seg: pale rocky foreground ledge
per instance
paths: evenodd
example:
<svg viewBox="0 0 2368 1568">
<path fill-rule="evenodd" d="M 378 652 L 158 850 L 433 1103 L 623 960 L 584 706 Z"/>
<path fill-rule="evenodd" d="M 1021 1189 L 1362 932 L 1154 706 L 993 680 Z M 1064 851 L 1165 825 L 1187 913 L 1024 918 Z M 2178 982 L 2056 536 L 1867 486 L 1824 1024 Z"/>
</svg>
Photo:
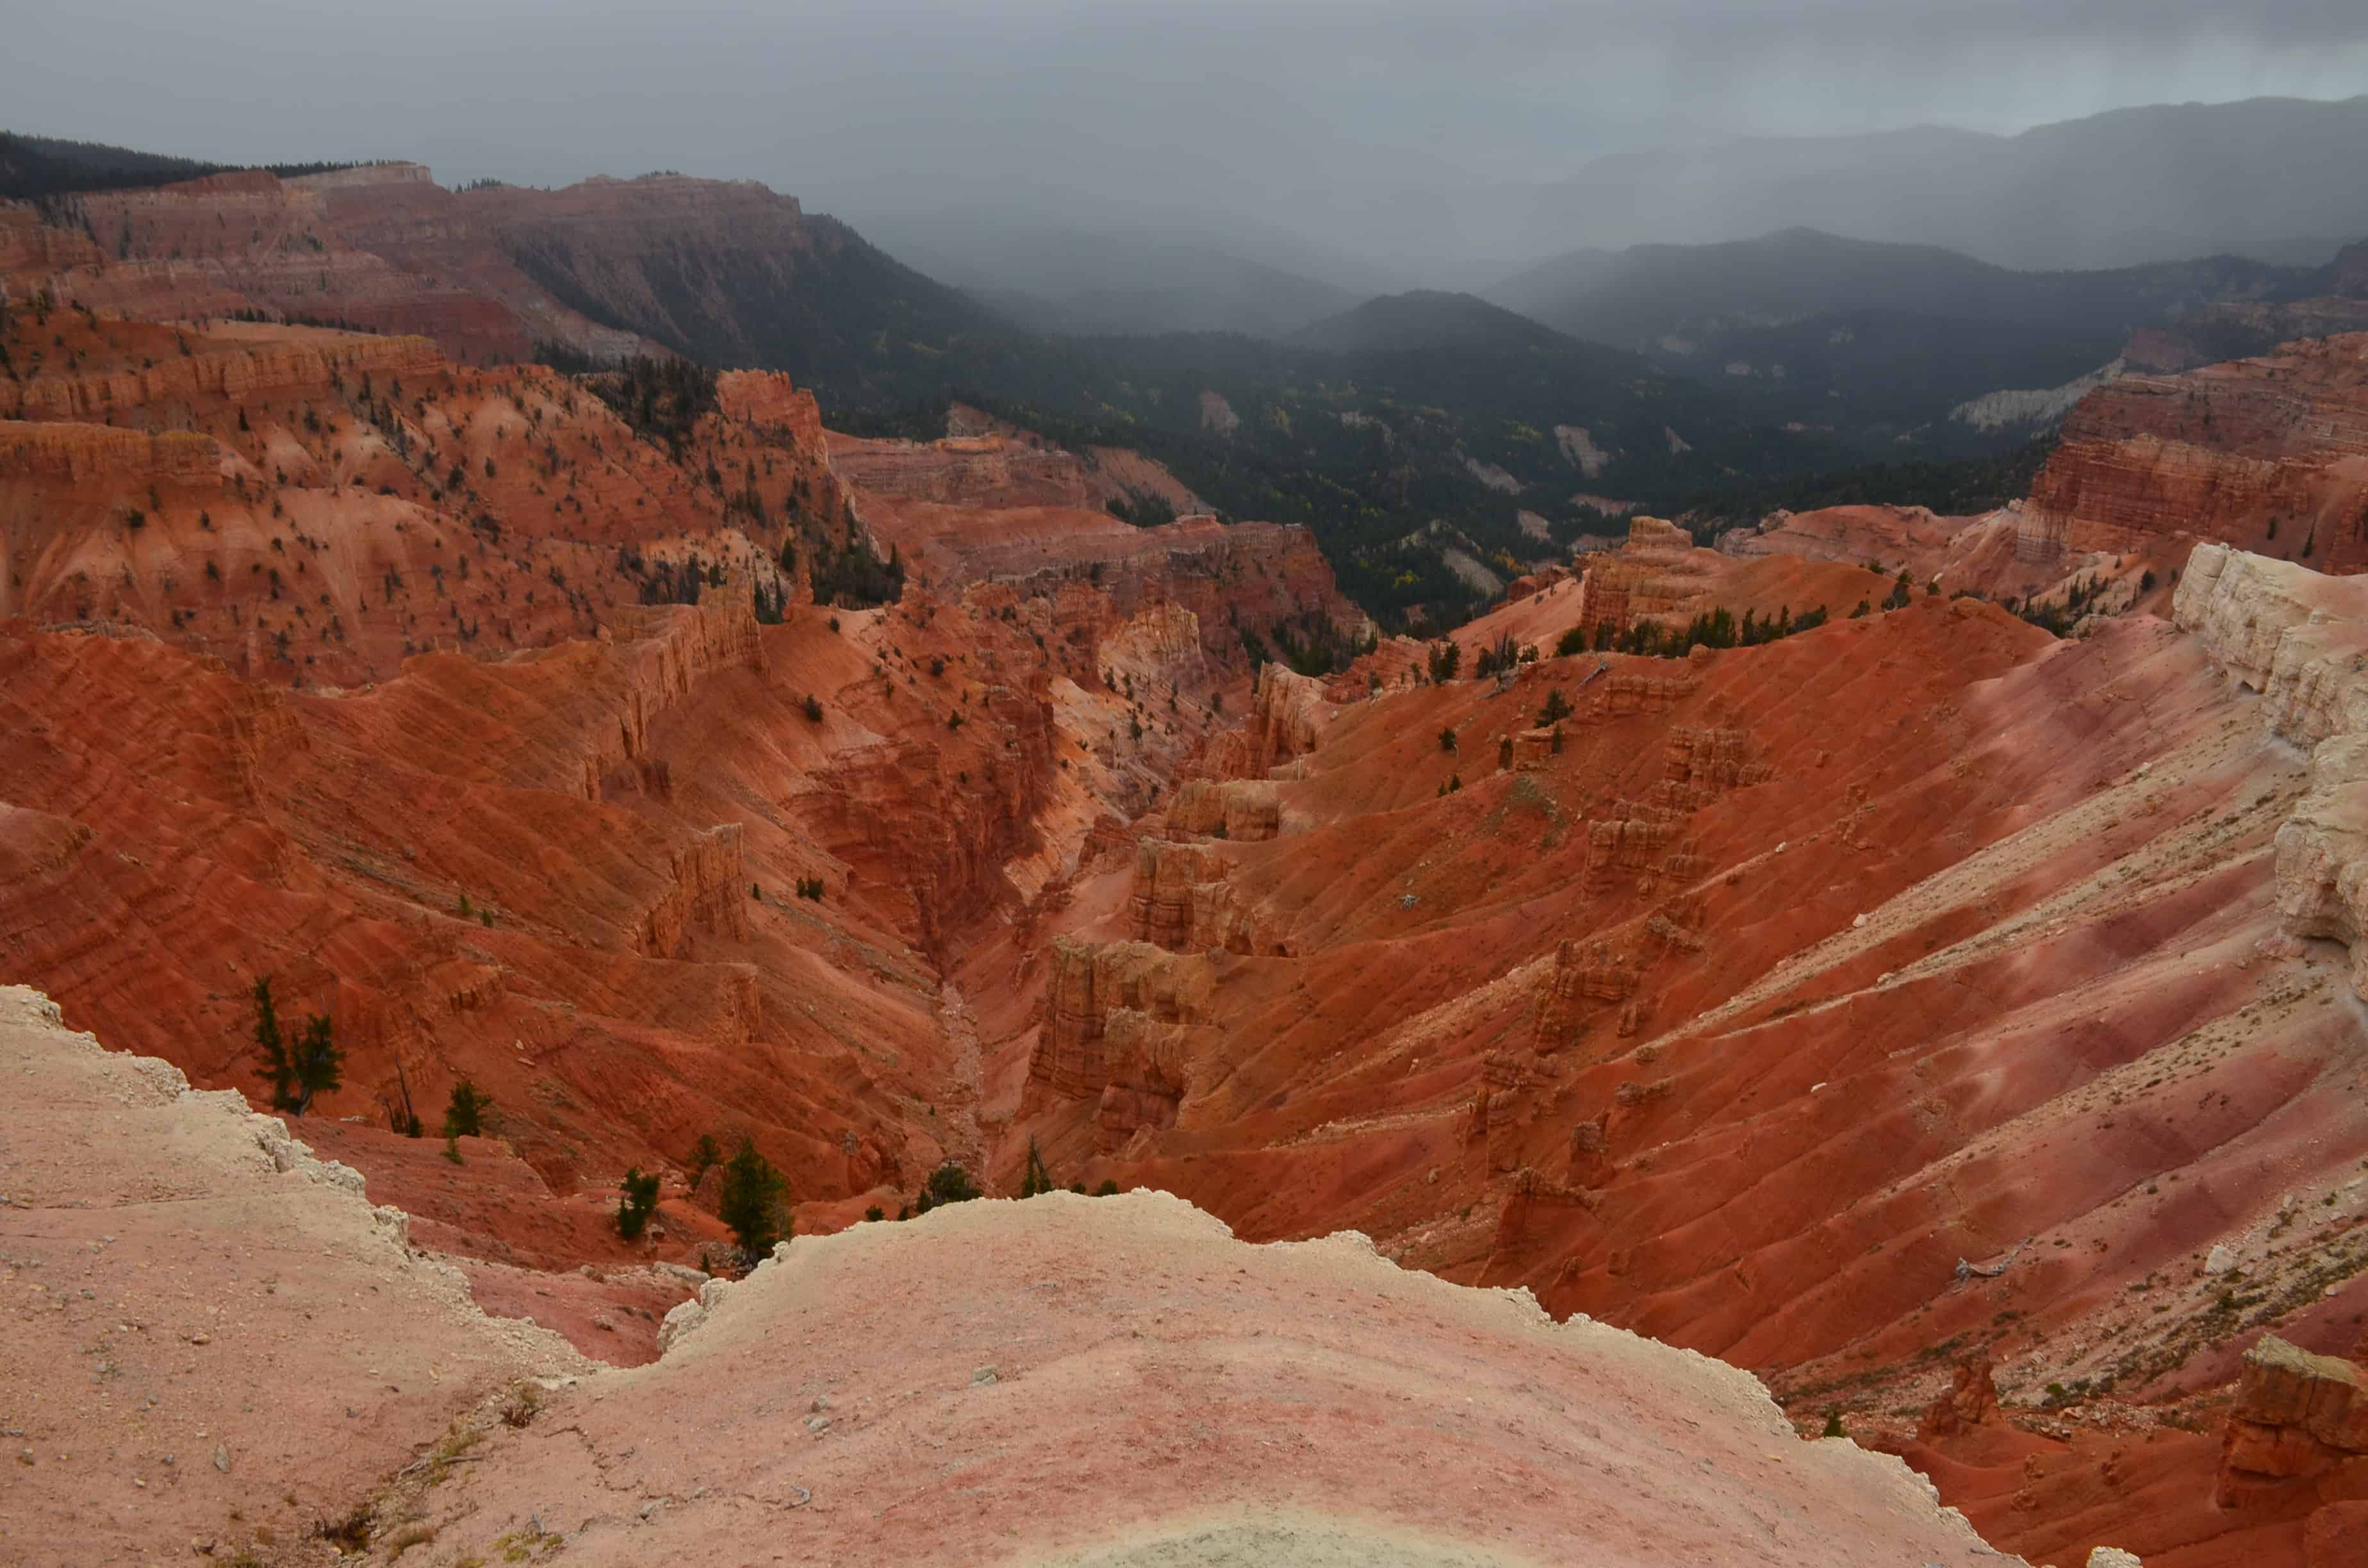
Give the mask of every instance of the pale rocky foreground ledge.
<svg viewBox="0 0 2368 1568">
<path fill-rule="evenodd" d="M 168 1062 L 105 1051 L 91 1036 L 66 1030 L 49 999 L 24 987 L 0 987 L 0 1276 L 6 1313 L 0 1366 L 0 1563 L 56 1565 L 233 1559 L 252 1549 L 265 1561 L 324 1562 L 324 1544 L 302 1539 L 314 1521 L 338 1517 L 482 1399 L 529 1375 L 581 1372 L 591 1365 L 558 1336 L 524 1321 L 484 1317 L 458 1271 L 409 1251 L 404 1214 L 368 1204 L 358 1172 L 320 1160 L 234 1092 L 196 1093 Z"/>
<path fill-rule="evenodd" d="M 105 1052 L 34 992 L 0 989 L 0 1127 L 8 1159 L 0 1234 L 13 1320 L 5 1356 L 8 1447 L 0 1558 L 43 1564 L 212 1559 L 327 1563 L 340 1553 L 308 1527 L 363 1513 L 372 1562 L 1160 1563 L 1951 1564 L 2006 1562 L 1901 1462 L 1841 1441 L 1801 1441 L 1756 1380 L 1722 1363 L 1582 1320 L 1557 1326 L 1523 1293 L 1463 1289 L 1381 1260 L 1360 1235 L 1253 1247 L 1189 1204 L 1159 1193 L 978 1202 L 787 1244 L 746 1283 L 712 1286 L 675 1321 L 663 1361 L 593 1373 L 554 1335 L 476 1312 L 453 1273 L 408 1251 L 399 1213 L 370 1208 L 352 1172 L 319 1163 L 231 1095 L 194 1093 L 164 1063 Z"/>
<path fill-rule="evenodd" d="M 662 1362 L 576 1382 L 524 1427 L 494 1430 L 468 1473 L 391 1505 L 437 1530 L 438 1545 L 487 1557 L 539 1530 L 564 1538 L 567 1561 L 615 1564 L 670 1562 L 1634 1563 L 1952 1564 L 2002 1562 L 1901 1462 L 1842 1442 L 1803 1442 L 1755 1379 L 1716 1361 L 1585 1321 L 1554 1325 L 1524 1292 L 1471 1290 L 1388 1264 L 1359 1235 L 1254 1247 L 1181 1199 L 1141 1190 L 1121 1198 L 981 1201 L 786 1244 L 746 1283 L 710 1286 L 700 1306 L 680 1308 Z"/>
</svg>

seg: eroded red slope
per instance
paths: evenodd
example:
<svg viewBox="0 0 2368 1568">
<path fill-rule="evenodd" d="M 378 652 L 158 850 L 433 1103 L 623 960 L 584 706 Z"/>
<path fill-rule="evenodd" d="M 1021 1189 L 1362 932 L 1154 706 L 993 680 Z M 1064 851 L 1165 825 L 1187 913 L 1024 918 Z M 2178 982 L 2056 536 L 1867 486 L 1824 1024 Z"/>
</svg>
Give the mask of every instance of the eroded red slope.
<svg viewBox="0 0 2368 1568">
<path fill-rule="evenodd" d="M 2083 1379 L 2168 1397 L 2216 1381 L 2198 1357 L 2239 1330 L 2201 1266 L 2213 1244 L 2264 1233 L 2285 1193 L 2320 1194 L 2303 1254 L 2244 1243 L 2269 1297 L 2334 1288 L 2354 1304 L 2298 1331 L 2338 1351 L 2355 1338 L 2368 1062 L 2340 951 L 2279 945 L 2271 840 L 2305 790 L 2304 768 L 2187 635 L 2143 618 L 2062 644 L 1982 603 L 1921 597 L 1907 609 L 1685 662 L 1587 656 L 1526 666 L 1512 687 L 1433 686 L 1334 707 L 1270 678 L 1264 707 L 1315 707 L 1304 756 L 1231 792 L 1271 795 L 1275 837 L 1209 839 L 1205 823 L 1154 824 L 1123 900 L 1099 902 L 1053 962 L 1046 1004 L 1002 1048 L 1030 1062 L 1006 1160 L 1032 1134 L 1064 1171 L 1169 1187 L 1262 1236 L 1351 1222 L 1406 1261 L 1477 1282 L 1530 1284 L 1554 1312 L 1585 1312 L 1732 1358 L 1774 1378 L 1807 1413 L 1921 1408 L 1953 1354 L 1987 1347 L 2010 1400 Z M 2245 1520 L 2217 1520 L 2192 1562 L 2235 1561 L 2252 1549 Z M 1574 700 L 1558 751 L 1535 720 L 1555 687 Z M 2049 1518 L 2049 1550 L 2129 1515 Z"/>
</svg>

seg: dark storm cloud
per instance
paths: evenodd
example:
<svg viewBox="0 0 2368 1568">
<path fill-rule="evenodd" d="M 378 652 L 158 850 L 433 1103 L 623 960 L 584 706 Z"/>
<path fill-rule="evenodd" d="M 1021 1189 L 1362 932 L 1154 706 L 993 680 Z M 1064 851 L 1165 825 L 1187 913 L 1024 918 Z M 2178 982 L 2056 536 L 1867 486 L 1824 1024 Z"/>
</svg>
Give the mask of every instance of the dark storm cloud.
<svg viewBox="0 0 2368 1568">
<path fill-rule="evenodd" d="M 1375 257 L 1396 223 L 1468 225 L 1468 193 L 1564 177 L 1605 151 L 1753 136 L 1844 133 L 1931 122 L 2002 132 L 2125 105 L 2283 94 L 2329 98 L 2368 91 L 2368 8 L 2353 1 L 2039 0 L 1677 0 L 1650 6 L 1456 0 L 1288 0 L 1076 4 L 1054 0 L 652 4 L 596 0 L 78 1 L 13 8 L 0 58 L 0 119 L 18 128 L 234 160 L 368 155 L 419 157 L 450 181 L 488 175 L 543 184 L 659 166 L 762 179 L 859 222 L 894 229 L 948 213 L 996 211 L 1046 221 L 1223 230 L 1241 245 L 1286 263 Z"/>
</svg>

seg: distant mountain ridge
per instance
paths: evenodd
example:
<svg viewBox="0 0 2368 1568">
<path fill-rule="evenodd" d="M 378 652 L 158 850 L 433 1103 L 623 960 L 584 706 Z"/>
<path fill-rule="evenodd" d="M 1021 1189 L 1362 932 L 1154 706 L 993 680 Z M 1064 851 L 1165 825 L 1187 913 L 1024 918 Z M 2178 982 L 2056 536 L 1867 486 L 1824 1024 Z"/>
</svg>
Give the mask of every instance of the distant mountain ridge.
<svg viewBox="0 0 2368 1568">
<path fill-rule="evenodd" d="M 1520 221 L 1520 243 L 1533 255 L 1654 243 L 1706 244 L 1802 225 L 1865 240 L 1940 245 L 2000 266 L 2029 269 L 2119 267 L 2226 252 L 2282 262 L 2316 259 L 2368 229 L 2368 95 L 2330 102 L 2282 98 L 2127 108 L 2004 136 L 1925 127 L 1857 136 L 1733 142 L 1701 149 L 1626 153 L 1597 160 L 1570 179 L 1536 187 Z"/>
<path fill-rule="evenodd" d="M 2097 326 L 2100 318 L 2128 324 L 2168 317 L 2179 309 L 2236 298 L 2274 298 L 2306 282 L 2310 271 L 2229 255 L 2100 270 L 2018 271 L 1939 246 L 1858 240 L 1796 225 L 1749 239 L 1697 245 L 1654 244 L 1615 252 L 1585 249 L 1545 261 L 1485 291 L 1485 298 L 1569 333 L 1636 347 L 1707 325 L 1770 325 L 1827 312 L 1886 311 L 1977 322 L 2075 330 Z"/>
<path fill-rule="evenodd" d="M 2053 424 L 2085 383 L 2121 358 L 2132 335 L 2220 309 L 2259 312 L 2325 290 L 2334 268 L 2284 267 L 2231 255 L 2101 270 L 2016 271 L 1937 246 L 1867 242 L 1794 226 L 1746 241 L 1571 252 L 1503 281 L 1487 297 L 1556 329 L 1637 350 L 1659 368 L 1739 391 L 1771 417 L 1813 428 L 1827 428 L 1861 445 L 1889 440 L 1939 453 L 1990 451 Z"/>
<path fill-rule="evenodd" d="M 1334 354 L 1388 354 L 1452 347 L 1531 349 L 1570 335 L 1531 317 L 1468 293 L 1425 290 L 1373 298 L 1301 329 L 1290 338 L 1294 345 Z"/>
<path fill-rule="evenodd" d="M 150 153 L 109 144 L 28 135 L 0 130 L 0 199 L 37 199 L 80 192 L 133 188 L 189 180 L 233 170 L 234 166 L 175 155 Z M 292 176 L 353 167 L 355 163 L 321 162 L 268 166 L 274 175 Z"/>
</svg>

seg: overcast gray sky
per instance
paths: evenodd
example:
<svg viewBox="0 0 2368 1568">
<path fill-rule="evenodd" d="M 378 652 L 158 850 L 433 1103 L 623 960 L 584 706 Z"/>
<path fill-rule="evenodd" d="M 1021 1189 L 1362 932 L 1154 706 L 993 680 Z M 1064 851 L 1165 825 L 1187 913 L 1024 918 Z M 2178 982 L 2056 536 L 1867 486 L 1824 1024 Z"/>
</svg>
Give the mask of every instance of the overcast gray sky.
<svg viewBox="0 0 2368 1568">
<path fill-rule="evenodd" d="M 484 175 L 541 185 L 659 167 L 763 180 L 860 224 L 965 206 L 1153 222 L 1186 219 L 1266 239 L 1269 256 L 1324 237 L 1332 209 L 1384 207 L 1399 194 L 1554 179 L 1604 151 L 1743 135 L 1848 133 L 1923 122 L 2004 131 L 2131 104 L 2368 93 L 2368 4 L 2354 0 L 1666 0 L 1646 6 L 1490 0 L 814 0 L 810 3 L 617 0 L 0 0 L 0 123 L 233 162 L 391 155 L 427 161 L 448 184 Z"/>
</svg>

